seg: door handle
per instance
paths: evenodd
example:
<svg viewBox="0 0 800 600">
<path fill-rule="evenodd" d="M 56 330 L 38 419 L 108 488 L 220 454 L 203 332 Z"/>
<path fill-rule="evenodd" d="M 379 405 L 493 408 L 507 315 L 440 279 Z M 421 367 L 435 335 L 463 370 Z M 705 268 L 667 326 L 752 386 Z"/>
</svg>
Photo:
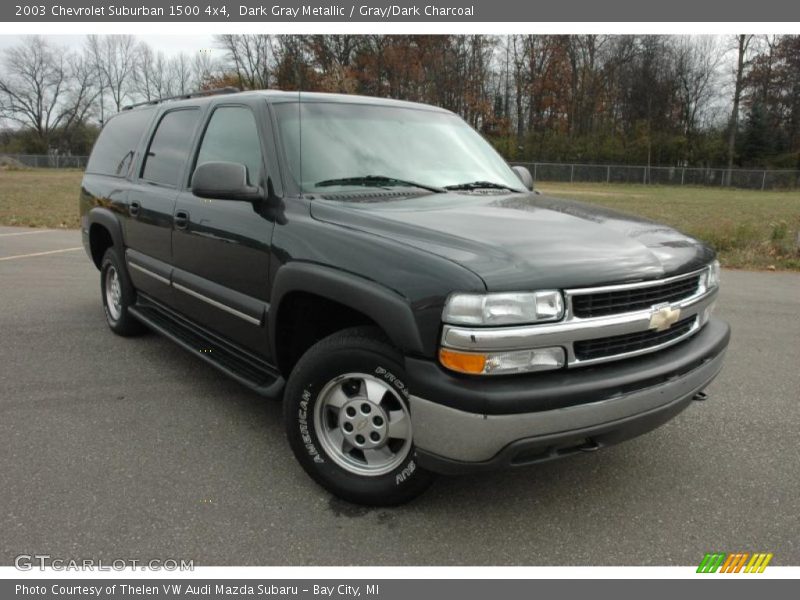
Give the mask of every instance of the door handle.
<svg viewBox="0 0 800 600">
<path fill-rule="evenodd" d="M 129 208 L 129 214 L 134 217 L 137 216 L 140 210 L 141 206 L 139 202 L 134 201 L 130 203 Z"/>
<path fill-rule="evenodd" d="M 183 210 L 179 210 L 174 213 L 174 224 L 177 229 L 185 229 L 188 227 L 190 215 L 189 215 L 188 211 Z"/>
</svg>

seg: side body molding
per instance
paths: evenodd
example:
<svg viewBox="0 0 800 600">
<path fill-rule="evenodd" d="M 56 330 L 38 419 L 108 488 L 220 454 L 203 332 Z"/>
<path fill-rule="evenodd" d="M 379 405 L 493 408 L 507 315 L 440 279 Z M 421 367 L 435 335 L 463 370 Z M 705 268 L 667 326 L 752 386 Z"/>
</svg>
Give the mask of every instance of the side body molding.
<svg viewBox="0 0 800 600">
<path fill-rule="evenodd" d="M 272 297 L 270 305 L 273 309 L 269 311 L 270 348 L 273 358 L 278 356 L 275 335 L 282 299 L 288 294 L 294 292 L 304 292 L 317 295 L 347 306 L 366 315 L 381 327 L 395 345 L 406 353 L 421 354 L 423 350 L 423 345 L 411 307 L 404 297 L 388 288 L 375 282 L 341 270 L 311 263 L 297 261 L 286 263 L 278 269 L 272 284 Z"/>
</svg>

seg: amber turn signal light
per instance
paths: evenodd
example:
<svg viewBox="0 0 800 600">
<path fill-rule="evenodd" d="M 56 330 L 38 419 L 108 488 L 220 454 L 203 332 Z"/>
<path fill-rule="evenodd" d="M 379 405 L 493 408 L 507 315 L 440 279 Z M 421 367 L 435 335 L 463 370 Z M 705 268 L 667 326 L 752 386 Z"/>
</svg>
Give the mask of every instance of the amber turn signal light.
<svg viewBox="0 0 800 600">
<path fill-rule="evenodd" d="M 472 374 L 480 374 L 484 373 L 487 358 L 486 354 L 460 352 L 444 348 L 439 349 L 439 359 L 441 364 L 447 368 L 457 372 Z"/>
</svg>

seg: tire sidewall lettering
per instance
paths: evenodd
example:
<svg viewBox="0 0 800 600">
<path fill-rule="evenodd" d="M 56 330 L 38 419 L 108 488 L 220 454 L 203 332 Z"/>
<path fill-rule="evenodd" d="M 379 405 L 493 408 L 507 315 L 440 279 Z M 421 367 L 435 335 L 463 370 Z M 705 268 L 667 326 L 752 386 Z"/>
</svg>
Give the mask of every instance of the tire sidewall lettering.
<svg viewBox="0 0 800 600">
<path fill-rule="evenodd" d="M 411 477 L 416 470 L 416 463 L 412 458 L 405 466 L 400 472 L 395 475 L 395 485 L 400 485 L 410 477 Z"/>
<path fill-rule="evenodd" d="M 376 377 L 381 378 L 390 383 L 402 396 L 408 405 L 410 393 L 407 387 L 401 379 L 393 374 L 391 371 L 382 366 L 377 366 L 373 373 Z M 395 486 L 401 485 L 413 475 L 417 468 L 412 452 L 409 456 L 409 460 L 399 467 L 399 472 L 395 472 Z"/>
<path fill-rule="evenodd" d="M 324 465 L 325 461 L 317 448 L 315 441 L 308 423 L 309 419 L 309 414 L 313 414 L 313 408 L 312 401 L 314 398 L 311 391 L 313 384 L 309 384 L 303 391 L 298 410 L 297 419 L 300 436 L 309 457 L 316 463 Z"/>
<path fill-rule="evenodd" d="M 390 383 L 402 396 L 408 402 L 410 395 L 407 387 L 401 379 L 397 377 L 389 370 L 381 366 L 377 366 L 374 371 L 374 375 L 379 378 L 381 378 Z"/>
</svg>

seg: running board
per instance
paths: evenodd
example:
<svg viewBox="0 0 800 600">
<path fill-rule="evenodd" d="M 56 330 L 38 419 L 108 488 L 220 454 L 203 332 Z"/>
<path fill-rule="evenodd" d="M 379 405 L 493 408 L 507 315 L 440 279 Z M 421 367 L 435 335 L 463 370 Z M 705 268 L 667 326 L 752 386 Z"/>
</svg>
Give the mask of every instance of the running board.
<svg viewBox="0 0 800 600">
<path fill-rule="evenodd" d="M 129 309 L 131 314 L 152 329 L 175 342 L 191 353 L 260 395 L 273 399 L 281 399 L 285 381 L 274 369 L 261 359 L 235 346 L 139 292 L 137 304 Z"/>
</svg>

